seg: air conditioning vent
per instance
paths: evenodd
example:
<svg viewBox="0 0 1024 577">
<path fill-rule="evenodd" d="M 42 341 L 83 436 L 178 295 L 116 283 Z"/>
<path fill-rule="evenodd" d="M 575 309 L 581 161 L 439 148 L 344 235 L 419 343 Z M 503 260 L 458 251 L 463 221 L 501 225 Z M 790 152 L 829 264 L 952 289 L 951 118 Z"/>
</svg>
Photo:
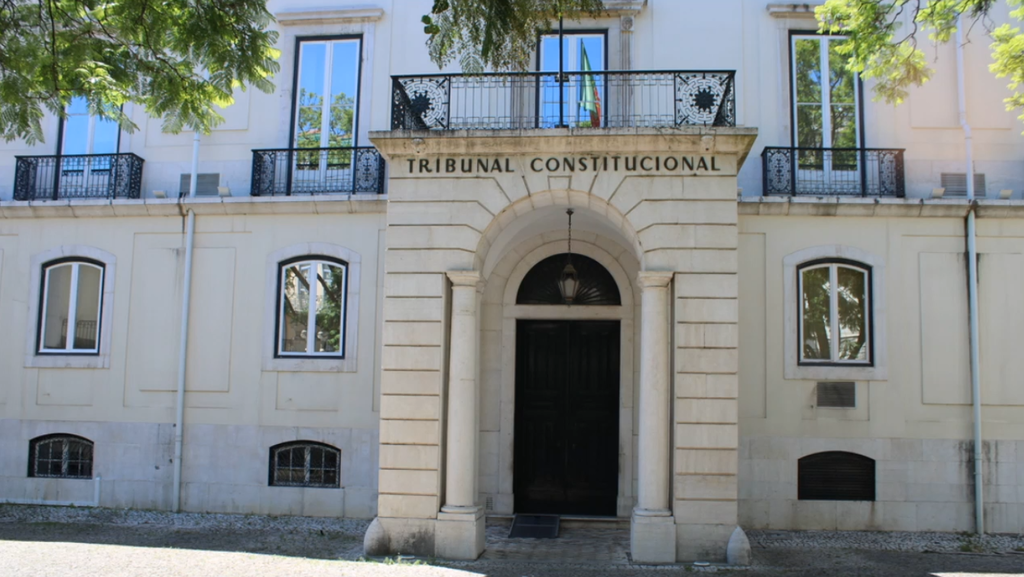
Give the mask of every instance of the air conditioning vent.
<svg viewBox="0 0 1024 577">
<path fill-rule="evenodd" d="M 817 399 L 817 407 L 822 408 L 856 408 L 855 382 L 818 382 L 816 387 Z"/>
<path fill-rule="evenodd" d="M 220 183 L 220 177 L 219 173 L 199 173 L 197 180 L 197 188 L 196 192 L 197 196 L 217 196 Z M 185 173 L 180 175 L 180 187 L 179 192 L 180 196 L 188 196 L 191 182 L 191 174 Z"/>
<path fill-rule="evenodd" d="M 953 196 L 966 196 L 967 190 L 967 178 L 965 173 L 941 173 L 941 187 L 945 189 L 944 196 L 948 197 Z M 985 189 L 985 175 L 980 173 L 974 173 L 974 191 L 975 197 L 982 197 L 986 196 Z"/>
</svg>

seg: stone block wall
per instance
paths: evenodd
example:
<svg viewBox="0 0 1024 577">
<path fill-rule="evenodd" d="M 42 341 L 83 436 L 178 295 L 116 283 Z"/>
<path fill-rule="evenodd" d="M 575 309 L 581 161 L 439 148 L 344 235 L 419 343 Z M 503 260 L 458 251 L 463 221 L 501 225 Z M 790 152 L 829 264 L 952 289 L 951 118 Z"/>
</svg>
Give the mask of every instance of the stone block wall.
<svg viewBox="0 0 1024 577">
<path fill-rule="evenodd" d="M 740 524 L 747 529 L 929 531 L 974 531 L 973 442 L 965 440 L 788 438 L 784 437 L 749 437 L 740 439 Z M 832 450 L 847 451 L 869 457 L 876 460 L 876 501 L 802 501 L 797 499 L 798 459 L 809 454 Z M 1024 441 L 989 441 L 984 444 L 984 490 L 986 531 L 996 533 L 1019 533 L 1024 530 L 1024 463 L 1019 459 L 1024 453 Z"/>
<path fill-rule="evenodd" d="M 377 431 L 370 429 L 277 427 L 186 424 L 183 449 L 182 510 L 197 512 L 373 518 L 377 508 Z M 173 424 L 159 423 L 73 422 L 0 419 L 0 500 L 26 500 L 92 502 L 94 494 L 94 480 L 28 478 L 29 440 L 45 434 L 68 433 L 87 438 L 94 443 L 93 477 L 101 477 L 100 507 L 167 510 L 171 507 L 173 483 Z M 269 487 L 269 447 L 295 439 L 326 443 L 341 450 L 341 489 Z"/>
</svg>

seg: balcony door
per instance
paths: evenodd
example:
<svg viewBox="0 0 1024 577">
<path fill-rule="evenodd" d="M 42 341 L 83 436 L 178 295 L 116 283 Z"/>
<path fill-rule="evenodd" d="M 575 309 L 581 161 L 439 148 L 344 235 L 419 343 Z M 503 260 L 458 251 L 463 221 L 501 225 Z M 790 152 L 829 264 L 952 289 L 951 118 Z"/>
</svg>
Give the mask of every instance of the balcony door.
<svg viewBox="0 0 1024 577">
<path fill-rule="evenodd" d="M 66 110 L 66 116 L 62 129 L 58 146 L 59 154 L 65 157 L 61 160 L 58 188 L 62 197 L 80 197 L 107 196 L 113 163 L 112 155 L 118 153 L 120 129 L 116 121 L 98 117 L 90 114 L 87 101 L 81 97 L 73 97 Z"/>
<path fill-rule="evenodd" d="M 797 190 L 830 194 L 855 194 L 860 192 L 862 159 L 857 149 L 861 142 L 860 86 L 855 74 L 845 68 L 850 57 L 840 53 L 840 48 L 846 41 L 845 37 L 795 34 L 791 37 L 793 113 L 793 143 L 797 150 Z"/>
<path fill-rule="evenodd" d="M 361 39 L 356 37 L 333 39 L 304 39 L 299 41 L 296 77 L 295 100 L 293 104 L 294 124 L 292 148 L 298 149 L 291 164 L 291 191 L 295 193 L 335 191 L 351 191 L 353 186 L 352 149 L 357 143 L 359 76 L 361 56 Z"/>
<path fill-rule="evenodd" d="M 545 128 L 555 127 L 560 125 L 578 127 L 600 127 L 605 125 L 606 77 L 600 74 L 585 74 L 589 72 L 602 72 L 606 70 L 606 32 L 564 32 L 560 51 L 558 34 L 545 34 L 540 37 L 538 55 L 538 71 L 553 73 L 539 76 L 538 91 L 539 126 Z M 561 82 L 558 75 L 560 53 L 564 75 Z"/>
</svg>

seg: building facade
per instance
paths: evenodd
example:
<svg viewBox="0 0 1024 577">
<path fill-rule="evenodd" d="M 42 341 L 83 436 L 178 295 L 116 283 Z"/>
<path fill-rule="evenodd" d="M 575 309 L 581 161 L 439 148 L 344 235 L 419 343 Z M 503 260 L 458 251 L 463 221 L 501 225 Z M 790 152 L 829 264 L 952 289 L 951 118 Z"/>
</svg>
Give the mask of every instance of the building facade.
<svg viewBox="0 0 1024 577">
<path fill-rule="evenodd" d="M 372 4 L 336 0 L 327 6 L 271 0 L 282 53 L 275 93 L 241 92 L 211 135 L 167 134 L 138 108 L 125 107 L 141 130 L 128 134 L 72 105 L 65 120 L 47 119 L 45 143 L 0 146 L 0 321 L 7 343 L 0 351 L 0 501 L 372 519 L 366 551 L 474 559 L 483 549 L 486 518 L 523 513 L 630 519 L 633 559 L 653 563 L 700 559 L 742 561 L 750 552 L 742 529 L 975 530 L 976 479 L 981 478 L 984 530 L 1024 531 L 1024 395 L 1015 328 L 1024 324 L 1024 303 L 1015 293 L 1024 278 L 1024 149 L 1020 122 L 1001 104 L 1008 91 L 987 69 L 988 49 L 980 34 L 964 48 L 965 117 L 973 132 L 973 181 L 967 175 L 954 43 L 931 48 L 936 76 L 898 108 L 872 100 L 870 87 L 842 69 L 841 38 L 816 35 L 813 7 L 753 0 L 606 0 L 607 14 L 538 38 L 536 72 L 469 76 L 432 65 L 420 41 L 429 0 L 387 0 Z M 971 369 L 979 372 L 981 451 L 976 452 Z M 968 243 L 976 244 L 977 312 L 970 312 Z M 971 321 L 977 324 L 978 361 L 971 365 Z M 1007 20 L 1007 6 L 998 3 L 992 18 Z"/>
</svg>

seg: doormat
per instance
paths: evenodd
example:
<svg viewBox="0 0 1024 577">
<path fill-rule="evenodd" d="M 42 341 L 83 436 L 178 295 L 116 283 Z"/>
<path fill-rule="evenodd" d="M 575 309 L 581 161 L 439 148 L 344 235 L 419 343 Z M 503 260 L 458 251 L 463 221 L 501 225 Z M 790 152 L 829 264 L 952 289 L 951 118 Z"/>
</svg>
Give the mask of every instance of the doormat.
<svg viewBox="0 0 1024 577">
<path fill-rule="evenodd" d="M 557 538 L 559 534 L 560 517 L 556 515 L 543 515 L 515 514 L 508 538 Z"/>
</svg>

